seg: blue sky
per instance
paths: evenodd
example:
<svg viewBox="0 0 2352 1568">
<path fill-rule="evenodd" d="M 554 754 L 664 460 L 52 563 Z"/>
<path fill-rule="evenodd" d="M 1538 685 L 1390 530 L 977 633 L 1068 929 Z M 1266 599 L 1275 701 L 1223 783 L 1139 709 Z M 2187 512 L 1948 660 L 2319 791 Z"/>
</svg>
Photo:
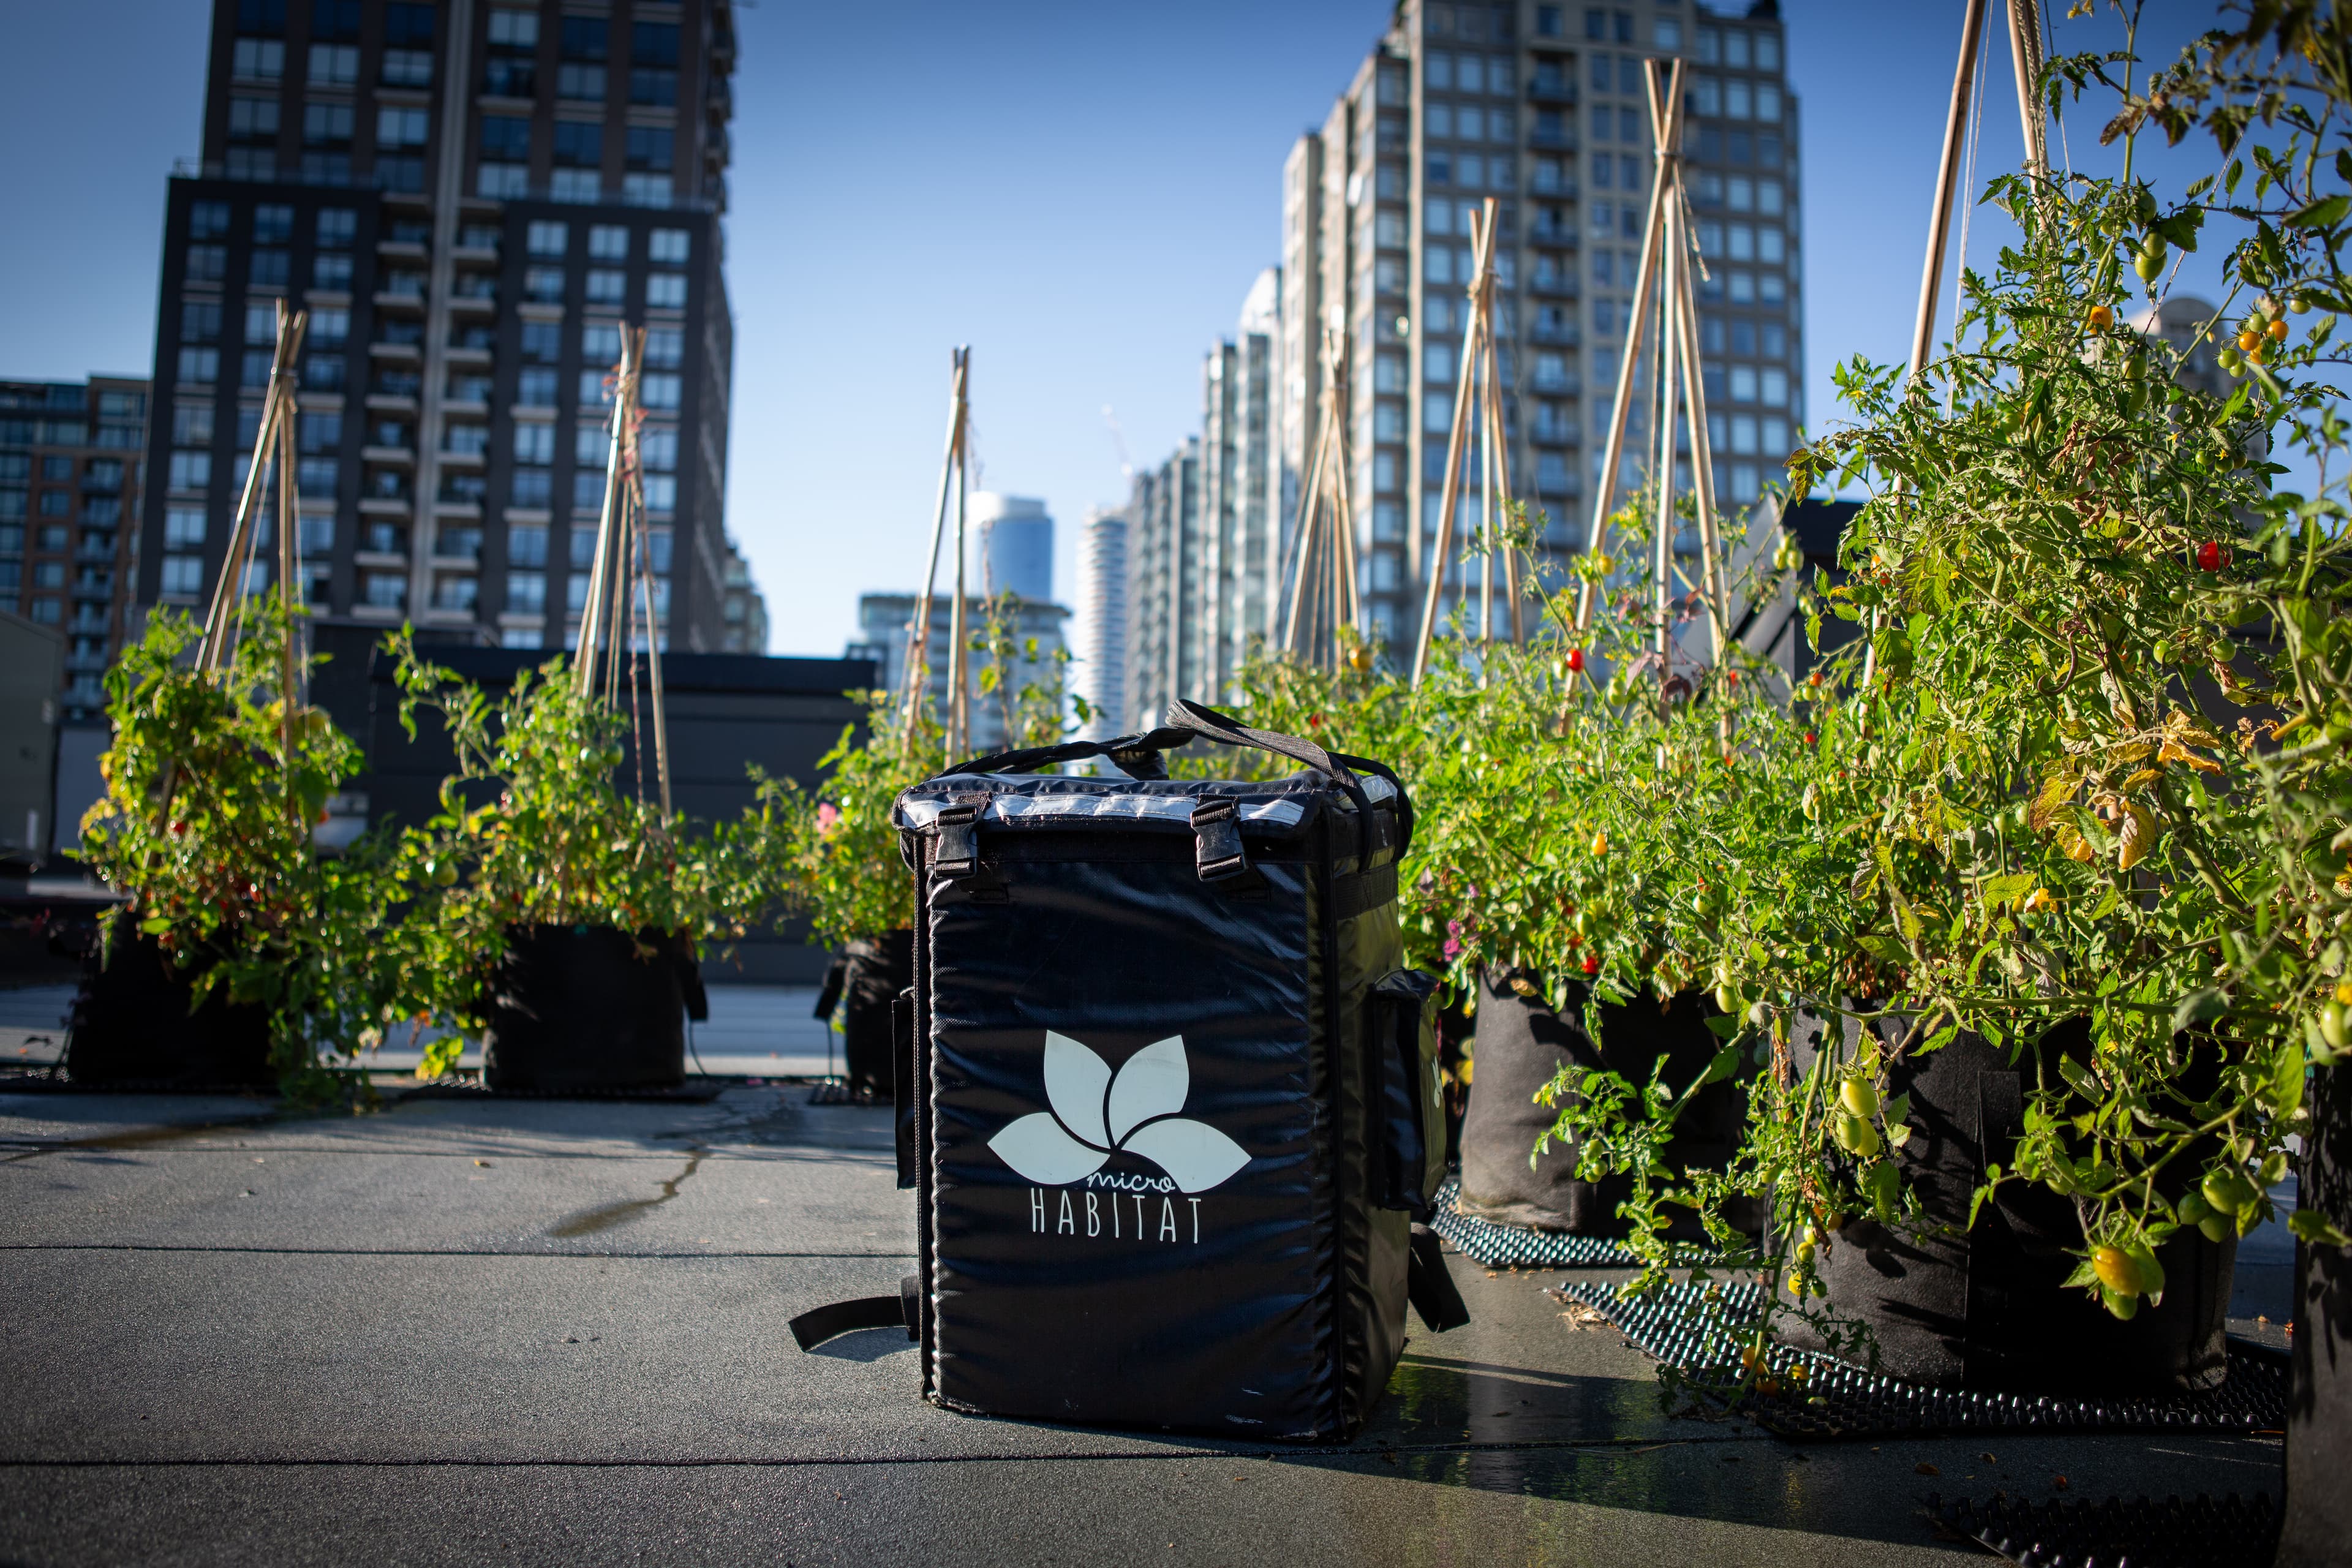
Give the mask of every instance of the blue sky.
<svg viewBox="0 0 2352 1568">
<path fill-rule="evenodd" d="M 972 344 L 976 451 L 989 487 L 1045 498 L 1060 525 L 1058 583 L 1066 595 L 1076 522 L 1089 505 L 1123 500 L 1126 485 L 1102 409 L 1114 406 L 1133 461 L 1149 465 L 1198 426 L 1200 360 L 1277 251 L 1280 164 L 1295 135 L 1320 120 L 1388 17 L 1386 0 L 1225 1 L 852 5 L 763 0 L 742 12 L 728 275 L 738 324 L 729 516 L 769 599 L 772 652 L 835 654 L 853 633 L 859 592 L 913 586 L 929 528 L 951 345 Z M 205 0 L 121 0 L 74 5 L 1 0 L 0 140 L 20 151 L 0 172 L 0 208 L 19 216 L 0 260 L 0 375 L 66 378 L 150 369 L 164 186 L 173 161 L 198 152 Z M 1808 408 L 1816 426 L 1835 413 L 1829 366 L 1857 353 L 1893 361 L 1906 354 L 1934 174 L 1959 34 L 1961 0 L 1783 0 L 1792 86 L 1802 109 Z M 1999 5 L 1994 6 L 1978 177 L 2015 165 L 2021 138 Z M 2215 15 L 2210 5 L 2160 0 L 2148 7 L 2149 52 L 2165 59 Z M 2058 24 L 2063 50 L 2121 37 L 2105 20 Z M 1980 211 L 1970 231 L 1971 258 L 1989 263 L 2000 229 Z M 2065 137 L 2078 166 L 2100 161 L 2089 115 Z M 2166 161 L 2200 174 L 2212 163 L 2203 149 Z"/>
</svg>

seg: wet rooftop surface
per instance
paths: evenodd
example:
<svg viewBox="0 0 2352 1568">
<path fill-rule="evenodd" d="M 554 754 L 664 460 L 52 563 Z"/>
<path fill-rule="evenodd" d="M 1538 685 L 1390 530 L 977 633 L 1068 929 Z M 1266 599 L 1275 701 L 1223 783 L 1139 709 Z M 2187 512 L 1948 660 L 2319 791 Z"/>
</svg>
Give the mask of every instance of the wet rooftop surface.
<svg viewBox="0 0 2352 1568">
<path fill-rule="evenodd" d="M 1796 1446 L 1741 1423 L 1668 1417 L 1649 1363 L 1608 1325 L 1579 1328 L 1548 1291 L 1559 1270 L 1496 1273 L 1451 1258 L 1475 1321 L 1442 1337 L 1419 1328 L 1371 1425 L 1347 1447 L 1302 1451 L 961 1416 L 921 1403 L 914 1352 L 901 1331 L 862 1331 L 803 1354 L 785 1329 L 793 1314 L 839 1298 L 890 1292 L 913 1262 L 911 1197 L 895 1189 L 887 1111 L 808 1105 L 805 1087 L 733 1088 L 708 1105 L 414 1100 L 370 1116 L 283 1117 L 263 1100 L 0 1094 L 0 1563 L 1162 1563 L 1899 1564 L 1990 1560 L 1969 1543 L 1940 1540 L 1921 1509 L 1924 1496 L 2088 1497 L 2278 1491 L 2281 1453 L 2275 1437 L 1977 1437 Z"/>
</svg>

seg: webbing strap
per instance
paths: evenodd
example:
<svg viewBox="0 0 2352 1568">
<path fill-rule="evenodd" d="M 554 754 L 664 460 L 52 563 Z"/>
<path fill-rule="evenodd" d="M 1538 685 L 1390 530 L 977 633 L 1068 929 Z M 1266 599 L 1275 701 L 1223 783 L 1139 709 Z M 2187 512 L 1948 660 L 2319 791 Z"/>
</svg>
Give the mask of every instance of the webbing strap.
<svg viewBox="0 0 2352 1568">
<path fill-rule="evenodd" d="M 1436 1233 L 1425 1225 L 1416 1224 L 1412 1226 L 1407 1287 L 1408 1299 L 1425 1325 L 1436 1333 L 1468 1324 L 1471 1318 L 1444 1260 L 1442 1247 Z"/>
<path fill-rule="evenodd" d="M 789 1327 L 800 1349 L 805 1352 L 840 1334 L 863 1329 L 905 1327 L 909 1340 L 917 1339 L 919 1318 L 919 1276 L 905 1276 L 898 1294 L 841 1300 L 811 1310 L 790 1320 Z"/>
</svg>

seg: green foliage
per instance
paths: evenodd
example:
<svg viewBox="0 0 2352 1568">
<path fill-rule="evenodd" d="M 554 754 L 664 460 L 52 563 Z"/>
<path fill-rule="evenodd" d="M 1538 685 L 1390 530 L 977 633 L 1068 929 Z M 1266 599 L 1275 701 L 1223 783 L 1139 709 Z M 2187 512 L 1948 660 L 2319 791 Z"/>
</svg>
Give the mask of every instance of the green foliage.
<svg viewBox="0 0 2352 1568">
<path fill-rule="evenodd" d="M 438 812 L 420 829 L 404 837 L 387 871 L 407 905 L 388 942 L 409 952 L 410 1011 L 467 1034 L 479 1031 L 483 979 L 506 946 L 508 928 L 526 924 L 608 925 L 634 932 L 681 933 L 698 944 L 739 939 L 776 907 L 785 891 L 772 842 L 778 828 L 772 793 L 739 820 L 706 832 L 686 818 L 665 818 L 657 804 L 623 791 L 615 780 L 630 721 L 597 699 L 578 694 L 562 657 L 519 676 L 502 699 L 423 660 L 406 631 L 389 640 L 401 694 L 400 721 L 414 739 L 420 712 L 434 715 L 456 752 L 456 769 L 441 786 Z M 452 1039 L 427 1064 L 428 1072 L 456 1057 Z"/>
<path fill-rule="evenodd" d="M 129 916 L 187 972 L 199 999 L 221 988 L 236 1002 L 262 1005 L 271 1018 L 274 1059 L 289 1091 L 307 1096 L 322 1092 L 318 1053 L 354 1053 L 402 1013 L 400 973 L 376 941 L 389 916 L 385 866 L 397 851 L 380 836 L 366 837 L 338 858 L 314 854 L 310 837 L 330 797 L 359 769 L 359 750 L 316 708 L 288 711 L 274 691 L 282 679 L 287 617 L 274 604 L 253 606 L 247 631 L 220 671 L 199 674 L 193 663 L 200 629 L 176 611 L 158 611 L 107 676 L 112 742 L 100 762 L 107 790 L 82 823 L 82 858 L 100 878 L 127 895 Z"/>
</svg>

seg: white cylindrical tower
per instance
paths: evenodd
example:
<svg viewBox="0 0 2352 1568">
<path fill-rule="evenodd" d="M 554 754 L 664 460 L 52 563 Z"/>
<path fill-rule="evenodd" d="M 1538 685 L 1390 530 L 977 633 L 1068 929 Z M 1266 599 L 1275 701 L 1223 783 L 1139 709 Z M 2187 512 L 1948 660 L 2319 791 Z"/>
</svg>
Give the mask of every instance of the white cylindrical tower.
<svg viewBox="0 0 2352 1568">
<path fill-rule="evenodd" d="M 1082 525 L 1077 554 L 1077 578 L 1073 612 L 1071 687 L 1089 703 L 1094 715 L 1079 731 L 1084 739 L 1106 739 L 1123 733 L 1129 715 L 1124 714 L 1128 626 L 1127 584 L 1128 521 L 1120 510 L 1099 508 L 1089 510 Z"/>
<path fill-rule="evenodd" d="M 1052 602 L 1053 521 L 1041 500 L 979 490 L 970 497 L 968 517 L 969 584 L 973 594 L 1001 595 L 1009 589 L 1024 600 L 1044 603 Z"/>
</svg>

